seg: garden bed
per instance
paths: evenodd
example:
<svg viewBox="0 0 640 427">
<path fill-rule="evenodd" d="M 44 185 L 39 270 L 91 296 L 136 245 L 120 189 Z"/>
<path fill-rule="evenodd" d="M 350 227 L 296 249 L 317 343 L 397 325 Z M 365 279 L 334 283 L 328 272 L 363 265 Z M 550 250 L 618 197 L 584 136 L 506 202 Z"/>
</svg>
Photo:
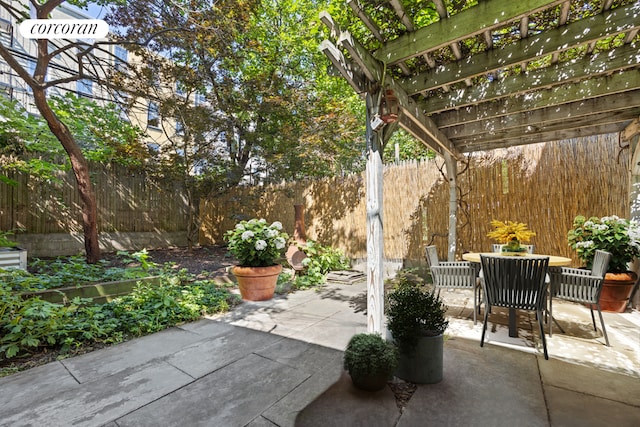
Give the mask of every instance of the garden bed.
<svg viewBox="0 0 640 427">
<path fill-rule="evenodd" d="M 35 297 L 39 297 L 44 300 L 53 303 L 66 303 L 76 297 L 83 298 L 90 298 L 97 304 L 108 302 L 117 297 L 129 294 L 138 283 L 148 283 L 156 285 L 160 283 L 161 276 L 153 276 L 149 277 L 109 282 L 105 282 L 85 285 L 76 287 L 69 287 L 38 291 L 36 292 L 30 292 L 22 294 L 23 298 Z"/>
</svg>

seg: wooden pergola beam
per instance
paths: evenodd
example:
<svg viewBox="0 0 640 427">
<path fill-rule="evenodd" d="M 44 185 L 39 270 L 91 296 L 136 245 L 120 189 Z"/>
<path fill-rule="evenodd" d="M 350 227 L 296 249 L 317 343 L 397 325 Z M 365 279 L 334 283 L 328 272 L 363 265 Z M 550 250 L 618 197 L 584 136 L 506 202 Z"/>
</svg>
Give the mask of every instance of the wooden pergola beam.
<svg viewBox="0 0 640 427">
<path fill-rule="evenodd" d="M 504 140 L 496 139 L 478 142 L 463 142 L 458 145 L 462 152 L 471 152 L 491 150 L 495 148 L 495 144 L 499 143 L 500 148 L 506 148 L 523 145 L 545 142 L 558 141 L 575 138 L 606 134 L 619 132 L 620 127 L 618 123 L 601 125 L 597 124 L 591 126 L 557 131 L 542 132 L 526 136 L 519 135 L 518 137 Z"/>
<path fill-rule="evenodd" d="M 442 48 L 490 30 L 499 28 L 510 22 L 545 9 L 554 5 L 560 4 L 565 0 L 523 0 L 506 3 L 499 0 L 484 0 L 472 8 L 465 10 L 449 18 L 408 33 L 388 42 L 373 54 L 376 58 L 390 65 L 398 63 L 420 55 L 424 53 Z"/>
<path fill-rule="evenodd" d="M 637 67 L 640 62 L 640 51 L 636 45 L 630 44 L 586 57 L 574 62 L 557 64 L 525 74 L 514 75 L 495 82 L 480 83 L 471 88 L 456 90 L 437 98 L 433 97 L 421 103 L 421 107 L 427 112 L 432 113 L 471 105 L 542 89 L 576 82 L 593 80 L 595 76 L 608 75 L 625 69 Z"/>
<path fill-rule="evenodd" d="M 637 6 L 628 5 L 603 14 L 590 17 L 543 33 L 497 49 L 491 49 L 463 60 L 450 63 L 422 73 L 416 76 L 400 79 L 399 82 L 409 95 L 413 95 L 438 88 L 444 85 L 451 85 L 472 78 L 484 75 L 525 62 L 541 58 L 552 53 L 559 53 L 575 47 L 597 41 L 613 34 L 617 35 L 626 32 L 632 32 L 640 27 L 638 16 Z"/>
<path fill-rule="evenodd" d="M 595 122 L 596 115 L 621 111 L 636 110 L 640 109 L 640 89 L 618 94 L 601 96 L 597 98 L 577 101 L 559 105 L 554 108 L 544 108 L 513 113 L 503 116 L 486 118 L 482 120 L 468 121 L 461 119 L 456 125 L 446 127 L 440 126 L 441 130 L 452 140 L 456 141 L 468 138 L 478 137 L 484 134 L 491 134 L 499 130 L 521 129 L 524 134 L 529 127 L 539 127 L 557 122 L 567 123 L 589 117 Z"/>
<path fill-rule="evenodd" d="M 640 110 L 636 107 L 612 112 L 607 112 L 580 117 L 569 120 L 560 118 L 546 122 L 540 122 L 519 127 L 509 128 L 499 127 L 492 130 L 474 135 L 467 135 L 459 139 L 460 144 L 472 145 L 476 143 L 512 140 L 521 138 L 525 138 L 532 135 L 548 134 L 552 132 L 570 132 L 575 129 L 591 127 L 595 124 L 599 126 L 615 124 L 616 125 L 633 120 L 638 114 Z"/>
<path fill-rule="evenodd" d="M 522 113 L 545 108 L 555 108 L 560 105 L 592 99 L 596 100 L 600 97 L 623 93 L 640 89 L 640 73 L 637 69 L 572 84 L 562 85 L 532 93 L 485 103 L 480 103 L 462 108 L 458 110 L 443 112 L 432 117 L 437 124 L 439 128 L 443 129 L 460 124 L 487 120 L 513 114 Z"/>
<path fill-rule="evenodd" d="M 347 31 L 340 31 L 338 44 L 346 50 L 359 71 L 369 82 L 365 84 L 359 81 L 350 82 L 351 86 L 361 87 L 369 85 L 375 87 L 377 84 L 380 88 L 389 87 L 394 91 L 403 114 L 409 117 L 429 138 L 426 143 L 439 152 L 444 150 L 455 158 L 460 158 L 461 154 L 456 150 L 454 146 L 429 118 L 425 116 L 417 104 L 407 94 L 401 86 L 397 84 L 391 76 L 386 73 L 385 65 L 376 59 Z M 343 57 L 335 59 L 337 54 L 329 48 L 330 42 L 326 41 L 322 43 L 323 52 L 332 55 L 331 61 L 342 64 L 339 68 L 352 73 L 350 79 L 354 80 L 352 67 L 349 66 L 349 62 Z M 322 20 L 333 23 L 333 21 L 328 14 L 324 13 Z M 337 29 L 334 23 L 331 28 Z"/>
</svg>

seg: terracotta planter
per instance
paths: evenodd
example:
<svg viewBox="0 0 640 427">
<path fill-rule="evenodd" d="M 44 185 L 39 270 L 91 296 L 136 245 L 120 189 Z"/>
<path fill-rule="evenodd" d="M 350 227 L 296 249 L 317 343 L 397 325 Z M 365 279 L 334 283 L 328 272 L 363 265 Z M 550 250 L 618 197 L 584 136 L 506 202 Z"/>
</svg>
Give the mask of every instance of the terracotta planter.
<svg viewBox="0 0 640 427">
<path fill-rule="evenodd" d="M 277 283 L 278 277 L 282 270 L 282 265 L 276 263 L 276 265 L 264 267 L 249 267 L 237 266 L 233 267 L 232 272 L 236 278 L 238 283 L 242 298 L 246 300 L 257 301 L 269 300 L 273 297 Z"/>
<path fill-rule="evenodd" d="M 634 286 L 638 277 L 636 273 L 632 272 L 626 272 L 622 273 L 607 273 L 604 281 L 603 286 L 599 300 L 602 311 L 621 313 L 625 311 Z"/>
</svg>

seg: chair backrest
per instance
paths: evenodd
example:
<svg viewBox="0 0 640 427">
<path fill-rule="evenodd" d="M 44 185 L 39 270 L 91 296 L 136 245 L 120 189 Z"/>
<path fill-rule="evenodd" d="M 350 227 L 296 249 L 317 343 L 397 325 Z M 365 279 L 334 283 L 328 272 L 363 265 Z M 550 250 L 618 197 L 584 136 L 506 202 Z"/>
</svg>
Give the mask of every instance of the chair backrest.
<svg viewBox="0 0 640 427">
<path fill-rule="evenodd" d="M 528 310 L 542 310 L 545 305 L 548 284 L 546 280 L 548 269 L 549 257 L 502 257 L 481 255 L 481 260 L 483 279 L 483 285 L 487 302 L 491 306 L 498 306 Z"/>
<path fill-rule="evenodd" d="M 433 285 L 437 288 L 468 288 L 475 289 L 477 272 L 470 262 L 464 261 L 440 262 L 437 252 L 437 248 L 434 245 L 426 247 L 426 256 L 430 271 L 433 281 Z"/>
<path fill-rule="evenodd" d="M 594 276 L 604 277 L 608 269 L 608 266 L 612 256 L 612 254 L 606 251 L 600 250 L 596 250 L 594 256 L 592 264 L 591 273 Z"/>
<path fill-rule="evenodd" d="M 429 268 L 436 266 L 439 264 L 439 260 L 436 246 L 432 245 L 426 247 L 426 257 Z"/>
<path fill-rule="evenodd" d="M 502 246 L 503 248 L 504 244 L 493 244 L 492 247 L 492 252 L 499 253 L 502 251 Z M 527 253 L 532 254 L 534 253 L 534 249 L 535 245 L 521 245 L 521 247 L 525 247 L 527 249 Z"/>
<path fill-rule="evenodd" d="M 576 272 L 575 269 L 563 269 L 563 271 L 559 276 L 554 277 L 552 293 L 552 297 L 579 303 L 594 304 L 598 303 L 602 289 L 603 282 L 612 256 L 610 252 L 596 250 L 594 257 L 590 274 L 586 271 Z"/>
</svg>

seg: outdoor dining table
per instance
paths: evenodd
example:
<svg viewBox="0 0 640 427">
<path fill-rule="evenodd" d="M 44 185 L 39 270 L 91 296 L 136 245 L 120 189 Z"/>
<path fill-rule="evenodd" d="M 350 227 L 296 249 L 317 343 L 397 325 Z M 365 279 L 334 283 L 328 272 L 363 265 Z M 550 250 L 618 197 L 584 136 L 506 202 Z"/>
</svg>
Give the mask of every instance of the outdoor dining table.
<svg viewBox="0 0 640 427">
<path fill-rule="evenodd" d="M 528 253 L 516 255 L 507 255 L 496 252 L 476 253 L 470 252 L 462 255 L 463 260 L 479 264 L 481 263 L 481 255 L 487 256 L 502 257 L 548 257 L 549 259 L 549 264 L 550 269 L 570 265 L 573 259 L 564 257 L 544 254 L 528 254 Z M 515 308 L 509 308 L 509 337 L 518 337 L 517 322 L 517 313 Z"/>
</svg>

